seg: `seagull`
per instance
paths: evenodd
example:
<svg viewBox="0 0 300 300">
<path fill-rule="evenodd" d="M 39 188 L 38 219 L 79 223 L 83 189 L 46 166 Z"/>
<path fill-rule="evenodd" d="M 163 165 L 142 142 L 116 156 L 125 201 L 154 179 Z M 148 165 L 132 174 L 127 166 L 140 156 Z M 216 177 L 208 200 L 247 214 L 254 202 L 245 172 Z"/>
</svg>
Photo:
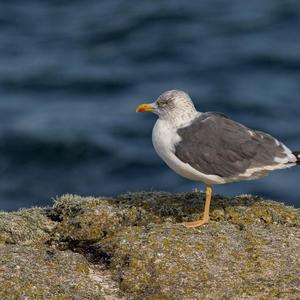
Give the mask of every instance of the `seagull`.
<svg viewBox="0 0 300 300">
<path fill-rule="evenodd" d="M 142 104 L 137 107 L 136 112 L 152 112 L 158 115 L 158 119 L 153 127 L 152 136 L 153 145 L 160 158 L 176 173 L 190 180 L 203 182 L 206 186 L 204 215 L 201 220 L 182 223 L 189 228 L 197 227 L 209 223 L 209 211 L 212 194 L 212 185 L 256 179 L 266 175 L 275 170 L 288 168 L 300 164 L 300 151 L 293 152 L 286 146 L 275 138 L 268 134 L 257 130 L 250 129 L 219 112 L 201 112 L 197 111 L 189 95 L 181 90 L 169 90 L 160 95 L 154 103 Z"/>
</svg>

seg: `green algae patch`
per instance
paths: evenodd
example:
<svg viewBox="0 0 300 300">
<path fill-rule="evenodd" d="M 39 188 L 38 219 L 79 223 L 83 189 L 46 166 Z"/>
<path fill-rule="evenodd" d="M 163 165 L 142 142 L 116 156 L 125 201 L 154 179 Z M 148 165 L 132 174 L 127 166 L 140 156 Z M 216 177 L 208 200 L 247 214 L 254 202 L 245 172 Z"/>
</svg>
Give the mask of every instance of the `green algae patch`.
<svg viewBox="0 0 300 300">
<path fill-rule="evenodd" d="M 300 299 L 300 211 L 282 204 L 247 195 L 230 198 L 215 194 L 211 206 L 211 222 L 203 227 L 192 229 L 185 228 L 181 223 L 201 218 L 204 207 L 204 194 L 195 192 L 188 193 L 140 192 L 123 194 L 115 198 L 99 197 L 82 197 L 75 195 L 65 195 L 57 199 L 52 207 L 0 214 L 0 299 L 95 299 L 279 299 Z"/>
<path fill-rule="evenodd" d="M 32 208 L 34 209 L 21 210 L 17 212 L 9 213 L 4 212 L 0 212 L 0 244 L 18 244 L 20 243 L 25 244 L 29 244 L 43 242 L 49 238 L 49 234 L 55 225 L 55 223 L 46 217 L 44 210 L 37 208 Z"/>
</svg>

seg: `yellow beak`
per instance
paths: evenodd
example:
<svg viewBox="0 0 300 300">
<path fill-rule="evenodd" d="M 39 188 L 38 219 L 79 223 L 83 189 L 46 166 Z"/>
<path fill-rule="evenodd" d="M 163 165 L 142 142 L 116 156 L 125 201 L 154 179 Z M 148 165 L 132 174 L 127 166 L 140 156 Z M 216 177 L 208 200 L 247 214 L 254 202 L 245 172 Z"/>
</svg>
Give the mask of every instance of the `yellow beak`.
<svg viewBox="0 0 300 300">
<path fill-rule="evenodd" d="M 153 112 L 154 110 L 154 106 L 150 103 L 148 104 L 142 104 L 137 107 L 136 112 Z"/>
</svg>

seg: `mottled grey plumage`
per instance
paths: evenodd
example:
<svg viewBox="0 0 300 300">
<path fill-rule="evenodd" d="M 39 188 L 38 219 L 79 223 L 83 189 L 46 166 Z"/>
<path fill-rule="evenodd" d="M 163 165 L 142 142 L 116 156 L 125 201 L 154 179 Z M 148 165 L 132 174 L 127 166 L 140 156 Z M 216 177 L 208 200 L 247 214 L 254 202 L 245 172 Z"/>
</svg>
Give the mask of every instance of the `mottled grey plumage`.
<svg viewBox="0 0 300 300">
<path fill-rule="evenodd" d="M 226 178 L 234 177 L 244 173 L 247 169 L 268 166 L 277 165 L 275 158 L 280 159 L 287 156 L 284 146 L 268 134 L 258 131 L 251 130 L 219 113 L 207 112 L 209 113 L 203 113 L 198 117 L 188 126 L 177 130 L 177 134 L 180 136 L 181 140 L 175 147 L 175 155 L 182 161 L 189 164 L 195 169 L 205 174 L 217 175 Z"/>
</svg>

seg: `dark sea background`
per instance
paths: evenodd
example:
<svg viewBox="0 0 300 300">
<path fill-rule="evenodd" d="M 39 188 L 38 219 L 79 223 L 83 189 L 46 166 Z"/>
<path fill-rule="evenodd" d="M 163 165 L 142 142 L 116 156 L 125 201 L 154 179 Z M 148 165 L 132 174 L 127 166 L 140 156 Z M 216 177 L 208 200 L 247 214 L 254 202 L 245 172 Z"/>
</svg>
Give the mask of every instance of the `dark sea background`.
<svg viewBox="0 0 300 300">
<path fill-rule="evenodd" d="M 197 188 L 203 190 L 203 185 L 177 176 L 155 155 L 150 134 L 157 116 L 150 114 L 135 114 L 135 108 L 140 103 L 155 100 L 163 91 L 176 88 L 189 93 L 200 111 L 220 111 L 250 127 L 271 133 L 294 150 L 300 150 L 300 0 L 256 0 L 248 1 L 232 0 L 174 1 L 82 0 L 62 1 L 48 0 L 0 1 L 0 209 L 9 210 L 52 203 L 53 198 L 64 193 L 87 195 L 114 195 L 125 192 L 146 190 L 187 191 Z M 253 193 L 300 207 L 300 167 L 275 172 L 262 180 L 215 186 L 215 192 L 230 195 Z"/>
</svg>

